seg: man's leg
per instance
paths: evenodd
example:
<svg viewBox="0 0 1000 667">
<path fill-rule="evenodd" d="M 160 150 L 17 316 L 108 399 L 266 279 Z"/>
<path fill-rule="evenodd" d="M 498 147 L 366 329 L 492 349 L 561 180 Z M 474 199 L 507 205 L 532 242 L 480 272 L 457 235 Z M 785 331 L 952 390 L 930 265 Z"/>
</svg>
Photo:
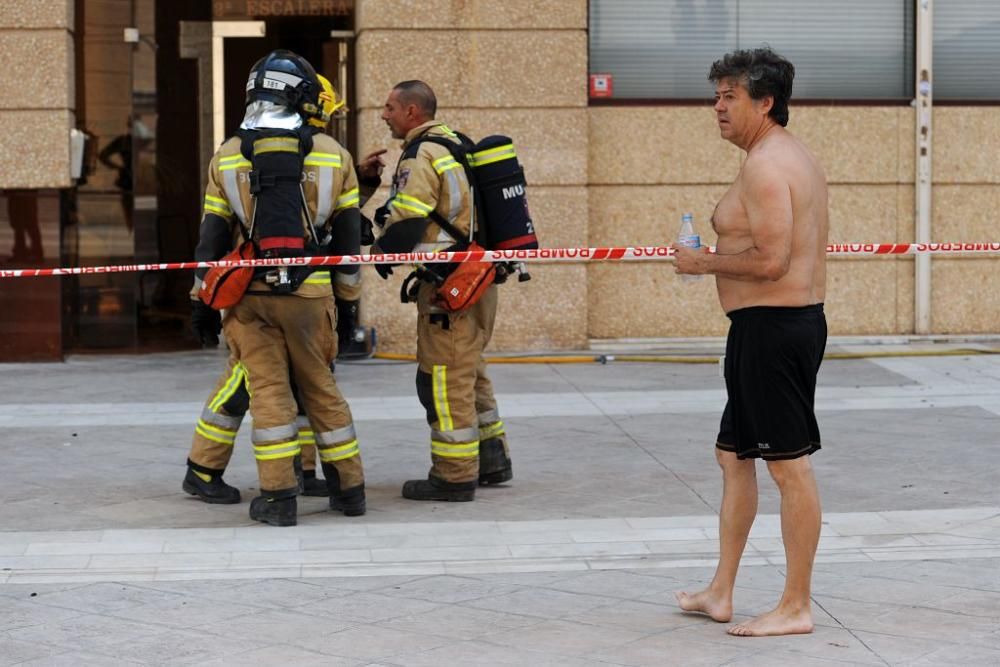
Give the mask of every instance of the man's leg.
<svg viewBox="0 0 1000 667">
<path fill-rule="evenodd" d="M 706 589 L 692 594 L 683 591 L 676 593 L 679 605 L 684 611 L 704 613 L 717 622 L 728 622 L 732 615 L 732 601 L 737 571 L 757 511 L 758 493 L 754 459 L 739 460 L 735 453 L 716 449 L 716 456 L 723 473 L 723 494 L 719 522 L 720 556 L 716 571 L 712 581 Z"/>
<path fill-rule="evenodd" d="M 729 629 L 729 633 L 738 636 L 761 636 L 810 633 L 813 628 L 810 603 L 812 569 L 821 529 L 821 511 L 818 492 L 809 457 L 803 456 L 797 459 L 767 462 L 768 468 L 780 491 L 782 537 L 786 555 L 786 581 L 781 600 L 775 609 Z"/>
<path fill-rule="evenodd" d="M 430 430 L 432 467 L 426 479 L 406 480 L 402 490 L 403 497 L 413 500 L 473 501 L 479 474 L 479 422 L 475 402 L 476 369 L 484 344 L 482 333 L 475 320 L 468 312 L 447 314 L 433 311 L 434 286 L 422 282 L 418 298 L 417 374 L 416 385 L 419 400 L 425 409 Z"/>
<path fill-rule="evenodd" d="M 188 459 L 188 467 L 183 484 L 184 491 L 200 498 L 207 503 L 224 504 L 238 503 L 240 499 L 239 490 L 225 483 L 222 477 L 231 457 L 237 432 L 249 405 L 249 398 L 245 385 L 245 369 L 232 354 L 228 360 L 226 369 L 220 377 L 201 414 L 196 426 Z"/>
<path fill-rule="evenodd" d="M 476 367 L 475 390 L 475 406 L 478 418 L 480 446 L 479 451 L 479 485 L 502 484 L 512 479 L 512 466 L 504 423 L 500 417 L 491 382 L 487 373 L 487 364 L 484 356 L 481 352 Z M 493 285 L 489 288 L 478 303 L 473 308 L 472 314 L 483 335 L 483 348 L 487 345 L 492 335 L 495 321 L 498 302 L 497 286 Z"/>
<path fill-rule="evenodd" d="M 350 516 L 360 516 L 366 512 L 364 473 L 358 441 L 349 407 L 338 387 L 330 366 L 338 351 L 333 299 L 297 299 L 288 304 L 296 307 L 296 326 L 288 328 L 286 335 L 289 353 L 301 405 L 308 414 L 325 479 L 330 508 Z"/>
<path fill-rule="evenodd" d="M 260 483 L 260 495 L 251 501 L 249 518 L 276 526 L 296 525 L 298 484 L 293 460 L 301 454 L 297 437 L 296 408 L 290 385 L 287 351 L 282 330 L 273 324 L 295 320 L 287 309 L 298 297 L 277 297 L 246 295 L 223 319 L 224 330 L 232 351 L 245 368 L 247 389 L 251 397 L 250 410 L 253 420 L 252 444 Z"/>
</svg>

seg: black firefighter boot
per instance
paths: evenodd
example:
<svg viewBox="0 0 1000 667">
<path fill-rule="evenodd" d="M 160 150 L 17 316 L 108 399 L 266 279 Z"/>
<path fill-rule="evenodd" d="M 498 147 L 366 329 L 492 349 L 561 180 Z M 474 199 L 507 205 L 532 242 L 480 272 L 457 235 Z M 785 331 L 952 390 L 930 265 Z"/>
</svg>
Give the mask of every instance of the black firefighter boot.
<svg viewBox="0 0 1000 667">
<path fill-rule="evenodd" d="M 181 488 L 189 494 L 196 496 L 206 503 L 213 504 L 236 504 L 240 502 L 241 496 L 238 489 L 225 483 L 222 479 L 223 471 L 209 468 L 195 463 L 188 459 L 187 464 L 187 471 Z"/>
<path fill-rule="evenodd" d="M 323 463 L 322 465 L 328 493 L 323 495 L 329 495 L 329 505 L 331 510 L 341 512 L 346 516 L 360 516 L 366 514 L 366 499 L 364 483 L 347 489 L 341 489 L 339 473 L 333 463 Z"/>
<path fill-rule="evenodd" d="M 405 481 L 402 490 L 402 497 L 413 500 L 422 500 L 464 502 L 474 500 L 477 484 L 475 480 L 468 482 L 455 483 L 447 482 L 430 474 L 427 479 Z"/>
<path fill-rule="evenodd" d="M 325 497 L 329 495 L 329 491 L 326 482 L 318 478 L 315 470 L 303 470 L 302 485 L 303 488 L 301 494 L 305 496 L 316 497 Z"/>
<path fill-rule="evenodd" d="M 478 484 L 483 485 L 495 485 L 510 481 L 512 477 L 512 462 L 505 452 L 502 440 L 498 438 L 490 438 L 480 442 L 479 457 L 479 473 Z"/>
<path fill-rule="evenodd" d="M 293 526 L 297 524 L 297 488 L 275 491 L 261 490 L 261 495 L 251 501 L 249 514 L 251 519 L 275 526 Z"/>
</svg>

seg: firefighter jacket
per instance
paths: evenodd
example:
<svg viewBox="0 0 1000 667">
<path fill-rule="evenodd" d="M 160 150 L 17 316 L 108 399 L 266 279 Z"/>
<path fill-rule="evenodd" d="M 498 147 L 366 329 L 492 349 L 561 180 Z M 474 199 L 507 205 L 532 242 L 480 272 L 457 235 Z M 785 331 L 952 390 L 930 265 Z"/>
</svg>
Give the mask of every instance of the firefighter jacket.
<svg viewBox="0 0 1000 667">
<path fill-rule="evenodd" d="M 430 121 L 411 130 L 403 142 L 403 152 L 396 168 L 386 208 L 387 214 L 374 252 L 433 252 L 445 250 L 457 242 L 467 240 L 474 217 L 470 187 L 463 165 L 457 162 L 446 147 L 427 141 L 412 146 L 422 136 L 436 136 L 459 142 L 458 136 L 440 121 Z M 463 233 L 465 239 L 454 239 L 432 219 L 434 211 Z"/>
<path fill-rule="evenodd" d="M 313 148 L 303 162 L 302 185 L 309 215 L 320 241 L 330 238 L 320 251 L 336 255 L 360 253 L 360 197 L 358 181 L 351 154 L 329 135 L 318 133 L 313 138 Z M 219 259 L 243 241 L 244 230 L 249 230 L 253 215 L 254 199 L 250 192 L 251 162 L 242 155 L 240 137 L 232 137 L 222 144 L 209 165 L 199 243 L 195 251 L 196 261 L 210 261 Z M 359 266 L 339 266 L 331 271 L 317 270 L 306 279 L 294 294 L 311 298 L 326 297 L 334 293 L 339 299 L 354 300 L 360 299 L 360 279 Z M 196 271 L 196 279 L 191 295 L 195 299 L 206 269 Z M 254 280 L 249 291 L 271 292 L 262 280 Z M 303 214 L 302 234 L 307 243 L 313 242 L 307 220 Z"/>
</svg>

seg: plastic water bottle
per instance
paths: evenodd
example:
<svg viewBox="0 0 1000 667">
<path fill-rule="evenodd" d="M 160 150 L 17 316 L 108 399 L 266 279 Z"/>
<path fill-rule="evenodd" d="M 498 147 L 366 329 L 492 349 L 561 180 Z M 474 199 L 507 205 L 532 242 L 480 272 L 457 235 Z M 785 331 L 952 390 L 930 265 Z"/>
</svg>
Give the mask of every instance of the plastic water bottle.
<svg viewBox="0 0 1000 667">
<path fill-rule="evenodd" d="M 677 239 L 677 245 L 695 249 L 701 248 L 700 236 L 695 233 L 693 225 L 693 215 L 689 212 L 682 214 L 682 220 Z M 701 278 L 701 275 L 681 274 L 680 278 L 682 282 L 694 282 Z"/>
</svg>

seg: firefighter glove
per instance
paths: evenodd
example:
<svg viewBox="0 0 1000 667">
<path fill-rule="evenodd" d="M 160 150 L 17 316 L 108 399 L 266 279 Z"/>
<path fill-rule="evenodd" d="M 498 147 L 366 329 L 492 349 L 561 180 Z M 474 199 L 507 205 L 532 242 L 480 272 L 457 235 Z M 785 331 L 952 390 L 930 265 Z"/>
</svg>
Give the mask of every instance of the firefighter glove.
<svg viewBox="0 0 1000 667">
<path fill-rule="evenodd" d="M 376 271 L 381 278 L 386 279 L 393 273 L 391 265 L 382 263 L 374 265 Z M 385 252 L 376 244 L 371 246 L 371 254 L 382 254 Z"/>
<path fill-rule="evenodd" d="M 191 300 L 192 311 L 191 316 L 192 328 L 196 338 L 200 341 L 203 347 L 217 347 L 219 343 L 219 335 L 222 329 L 220 312 L 210 307 L 200 300 Z"/>
<path fill-rule="evenodd" d="M 360 224 L 360 246 L 370 246 L 375 243 L 375 240 L 372 220 L 366 216 L 362 214 Z"/>
</svg>

